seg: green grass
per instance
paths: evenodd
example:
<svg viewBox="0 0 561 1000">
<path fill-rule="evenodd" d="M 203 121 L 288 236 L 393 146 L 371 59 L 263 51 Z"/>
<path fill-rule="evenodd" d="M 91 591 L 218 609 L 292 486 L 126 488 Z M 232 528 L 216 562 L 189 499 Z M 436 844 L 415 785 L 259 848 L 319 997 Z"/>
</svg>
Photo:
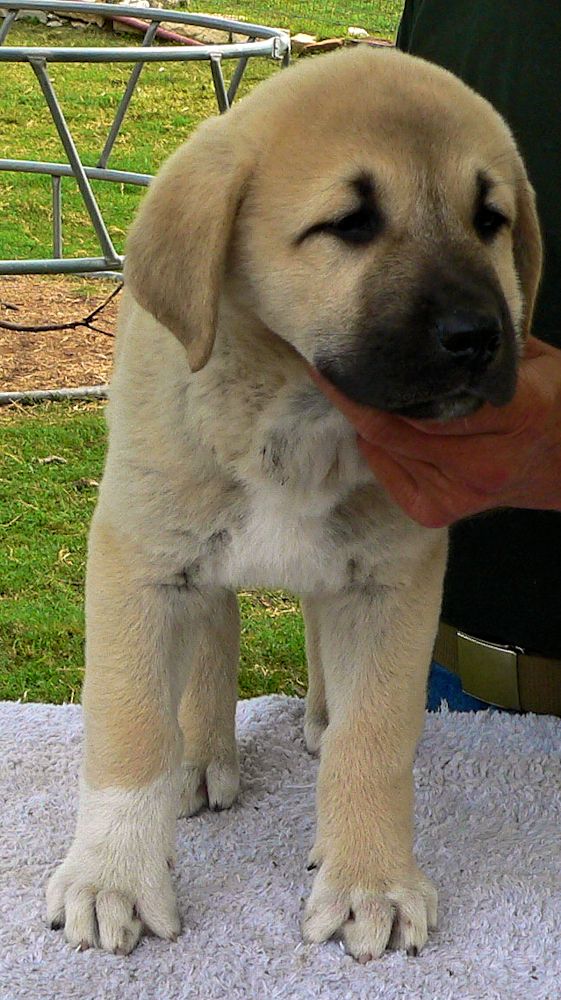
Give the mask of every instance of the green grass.
<svg viewBox="0 0 561 1000">
<path fill-rule="evenodd" d="M 145 66 L 109 163 L 112 168 L 154 173 L 165 158 L 209 115 L 217 113 L 209 63 L 149 65 Z M 296 0 L 283 4 L 265 0 L 237 3 L 232 0 L 209 0 L 202 5 L 208 13 L 221 14 L 325 36 L 343 35 L 351 24 L 389 38 L 395 33 L 403 0 L 355 0 L 340 3 Z M 49 73 L 84 164 L 95 165 L 132 67 L 128 65 L 81 64 L 49 64 Z M 0 120 L 0 148 L 4 157 L 67 162 L 33 71 L 29 65 L 0 63 L 0 93 L 3 99 Z M 14 258 L 52 256 L 50 177 L 0 172 L 0 256 Z M 136 36 L 120 35 L 93 27 L 78 31 L 70 27 L 47 28 L 33 21 L 17 22 L 9 33 L 7 44 L 110 46 L 134 45 Z M 62 179 L 64 253 L 69 256 L 99 256 L 99 246 L 75 183 L 70 177 Z M 92 182 L 117 250 L 122 251 L 125 235 L 144 189 L 135 186 Z M 239 92 L 241 96 L 272 73 L 280 71 L 272 61 L 251 59 Z M 225 61 L 224 74 L 228 79 L 236 63 Z"/>
<path fill-rule="evenodd" d="M 83 674 L 83 593 L 87 530 L 94 509 L 107 437 L 102 404 L 44 404 L 34 407 L 13 409 L 0 413 L 0 699 L 57 702 L 78 701 Z M 302 695 L 305 690 L 305 666 L 303 626 L 299 610 L 292 599 L 281 593 L 241 594 L 242 642 L 239 689 L 243 697 L 276 692 Z"/>
<path fill-rule="evenodd" d="M 217 112 L 209 65 L 205 64 L 145 66 L 109 163 L 112 168 L 152 174 L 202 120 Z M 94 165 L 101 151 L 131 69 L 131 65 L 71 64 L 51 66 L 49 70 L 59 100 L 84 164 Z M 0 87 L 3 109 L 0 119 L 0 146 L 10 158 L 67 162 L 32 69 L 24 64 L 0 64 Z M 0 176 L 0 244 L 3 256 L 15 258 L 52 256 L 50 177 L 3 172 Z M 99 256 L 99 245 L 74 180 L 62 178 L 63 232 L 66 256 Z M 121 252 L 126 232 L 144 189 L 131 185 L 97 182 L 91 183 L 117 249 Z M 70 28 L 50 29 L 28 23 L 14 26 L 9 36 L 9 44 L 62 45 L 129 45 L 128 39 L 92 28 L 79 32 Z M 278 69 L 271 61 L 250 61 L 240 94 Z M 231 73 L 232 62 L 224 75 Z"/>
<path fill-rule="evenodd" d="M 289 0 L 285 4 L 274 0 L 253 0 L 253 2 L 237 3 L 233 0 L 204 0 L 202 6 L 206 12 L 214 15 L 237 17 L 263 24 L 289 28 L 293 34 L 300 32 L 310 33 L 320 38 L 344 37 L 349 26 L 363 27 L 373 35 L 386 38 L 393 38 L 403 6 L 403 0 Z M 193 11 L 197 8 L 191 3 L 188 8 Z"/>
</svg>

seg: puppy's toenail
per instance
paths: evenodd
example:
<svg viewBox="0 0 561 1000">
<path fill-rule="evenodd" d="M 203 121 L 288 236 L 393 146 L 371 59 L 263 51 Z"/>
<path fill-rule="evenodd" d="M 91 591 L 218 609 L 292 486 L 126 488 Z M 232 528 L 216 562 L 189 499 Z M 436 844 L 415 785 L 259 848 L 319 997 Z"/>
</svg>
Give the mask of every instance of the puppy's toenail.
<svg viewBox="0 0 561 1000">
<path fill-rule="evenodd" d="M 369 963 L 372 959 L 372 954 L 368 953 L 361 956 L 357 959 L 358 963 L 362 965 Z"/>
</svg>

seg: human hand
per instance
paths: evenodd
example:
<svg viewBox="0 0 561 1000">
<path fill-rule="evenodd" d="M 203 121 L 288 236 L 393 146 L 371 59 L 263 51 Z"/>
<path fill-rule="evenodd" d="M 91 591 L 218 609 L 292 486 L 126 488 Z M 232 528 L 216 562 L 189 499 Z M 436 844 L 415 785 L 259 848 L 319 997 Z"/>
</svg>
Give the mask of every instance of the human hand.
<svg viewBox="0 0 561 1000">
<path fill-rule="evenodd" d="M 526 342 L 520 366 L 516 394 L 508 406 L 497 408 L 487 403 L 474 414 L 446 422 L 414 420 L 386 413 L 351 401 L 315 370 L 311 371 L 312 378 L 326 396 L 357 429 L 359 448 L 379 482 L 410 517 L 425 527 L 438 528 L 447 526 L 464 517 L 499 507 L 513 507 L 561 510 L 561 351 L 530 336 Z"/>
</svg>

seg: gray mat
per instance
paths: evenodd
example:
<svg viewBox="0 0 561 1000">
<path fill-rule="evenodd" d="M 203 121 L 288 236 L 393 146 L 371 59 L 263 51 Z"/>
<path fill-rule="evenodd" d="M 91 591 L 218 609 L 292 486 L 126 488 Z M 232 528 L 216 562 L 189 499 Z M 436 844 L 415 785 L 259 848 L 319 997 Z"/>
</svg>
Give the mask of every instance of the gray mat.
<svg viewBox="0 0 561 1000">
<path fill-rule="evenodd" d="M 228 813 L 206 813 L 179 823 L 176 879 L 184 928 L 176 945 L 147 937 L 128 959 L 95 952 L 74 953 L 45 923 L 43 889 L 47 877 L 62 856 L 72 836 L 81 733 L 81 709 L 74 706 L 0 704 L 1 773 L 0 994 L 3 1000 L 141 1000 L 283 998 L 428 998 L 432 1000 L 559 1000 L 561 996 L 561 719 L 482 713 L 429 715 L 416 763 L 418 859 L 440 888 L 440 927 L 417 959 L 393 952 L 364 967 L 353 962 L 334 940 L 323 946 L 303 946 L 299 931 L 300 913 L 313 876 L 306 871 L 306 856 L 313 839 L 315 762 L 305 751 L 302 736 L 303 705 L 299 700 L 274 696 L 241 703 L 237 712 L 243 787 L 239 803 Z"/>
</svg>

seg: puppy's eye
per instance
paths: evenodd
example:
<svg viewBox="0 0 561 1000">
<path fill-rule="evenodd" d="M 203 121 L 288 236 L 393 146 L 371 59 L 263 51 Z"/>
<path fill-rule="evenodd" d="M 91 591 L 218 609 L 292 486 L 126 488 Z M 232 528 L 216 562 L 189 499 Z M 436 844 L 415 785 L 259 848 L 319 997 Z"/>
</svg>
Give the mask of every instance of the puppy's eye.
<svg viewBox="0 0 561 1000">
<path fill-rule="evenodd" d="M 383 230 L 384 222 L 382 215 L 374 205 L 366 205 L 347 215 L 337 219 L 315 224 L 300 234 L 295 240 L 296 244 L 301 244 L 310 237 L 322 233 L 326 233 L 335 237 L 349 245 L 362 245 L 370 243 Z"/>
<path fill-rule="evenodd" d="M 381 216 L 373 207 L 365 206 L 358 210 L 340 219 L 324 223 L 317 227 L 319 230 L 329 233 L 350 244 L 363 244 L 371 242 L 382 231 L 383 221 Z"/>
<path fill-rule="evenodd" d="M 500 230 L 508 225 L 509 221 L 506 216 L 497 209 L 489 205 L 480 205 L 476 212 L 474 219 L 474 227 L 480 239 L 486 242 L 491 242 Z"/>
</svg>

